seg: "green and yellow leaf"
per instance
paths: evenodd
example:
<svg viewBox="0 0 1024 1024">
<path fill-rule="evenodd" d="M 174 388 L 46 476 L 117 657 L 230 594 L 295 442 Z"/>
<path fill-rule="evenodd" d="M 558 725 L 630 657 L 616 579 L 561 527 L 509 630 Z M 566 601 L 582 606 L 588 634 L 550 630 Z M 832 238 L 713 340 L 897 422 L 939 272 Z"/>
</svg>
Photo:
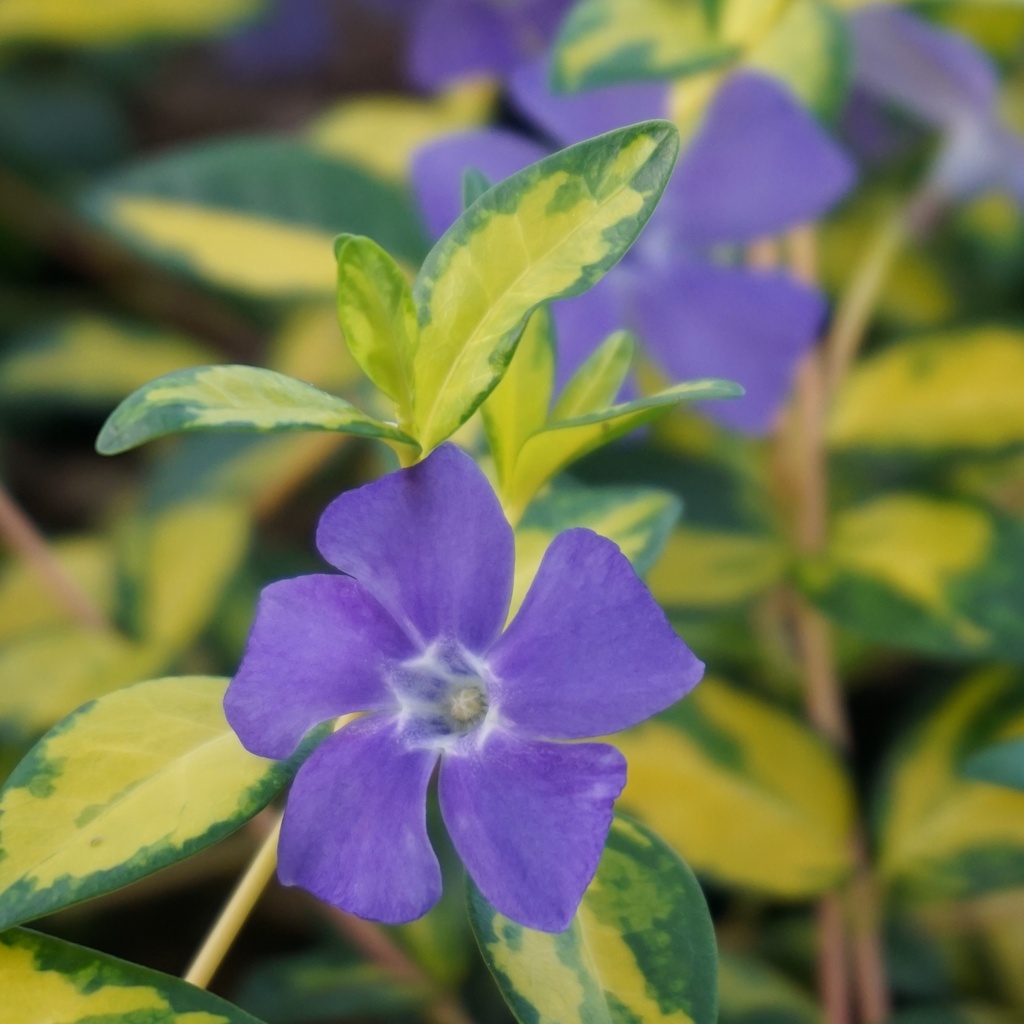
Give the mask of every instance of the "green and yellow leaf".
<svg viewBox="0 0 1024 1024">
<path fill-rule="evenodd" d="M 814 999 L 790 980 L 765 963 L 749 956 L 721 953 L 719 963 L 719 1020 L 721 1024 L 821 1024 L 821 1013 Z"/>
<path fill-rule="evenodd" d="M 119 566 L 120 620 L 130 625 L 133 634 L 176 653 L 186 648 L 197 638 L 209 621 L 229 581 L 237 571 L 247 551 L 251 524 L 250 512 L 242 502 L 204 498 L 178 501 L 154 513 L 143 513 L 131 520 L 120 537 Z"/>
<path fill-rule="evenodd" d="M 220 430 L 274 431 L 319 430 L 336 431 L 408 444 L 415 443 L 395 425 L 375 419 L 340 398 L 298 380 L 259 367 L 230 365 L 202 367 L 164 376 L 137 390 L 119 405 L 104 424 L 96 444 L 101 454 L 117 454 L 161 436 L 178 432 Z"/>
<path fill-rule="evenodd" d="M 648 583 L 659 604 L 670 608 L 711 609 L 726 608 L 749 600 L 776 584 L 784 577 L 788 566 L 788 554 L 784 544 L 770 534 L 721 530 L 682 523 L 674 530 L 667 541 L 664 552 L 649 574 Z"/>
<path fill-rule="evenodd" d="M 0 364 L 0 395 L 6 405 L 44 401 L 78 405 L 111 405 L 154 378 L 177 370 L 209 363 L 210 353 L 199 345 L 183 337 L 157 333 L 93 315 L 83 315 L 15 340 L 9 352 Z"/>
<path fill-rule="evenodd" d="M 218 841 L 258 813 L 289 780 L 297 763 L 269 761 L 246 752 L 227 723 L 221 705 L 228 680 L 209 677 L 179 677 L 144 682 L 99 699 L 69 716 L 39 741 L 0 790 L 0 930 L 121 887 Z"/>
<path fill-rule="evenodd" d="M 687 867 L 653 832 L 623 816 L 615 817 L 598 870 L 568 931 L 554 935 L 525 928 L 499 914 L 471 884 L 469 901 L 471 922 L 486 962 L 519 1024 L 611 1024 L 626 1020 L 655 1024 L 712 1024 L 716 1019 L 716 948 L 713 928 L 700 886 Z"/>
<path fill-rule="evenodd" d="M 373 237 L 398 259 L 417 266 L 427 248 L 422 228 L 408 191 L 296 141 L 279 138 L 251 138 L 207 143 L 153 157 L 112 175 L 85 194 L 82 203 L 84 212 L 140 252 L 212 285 L 263 298 L 279 299 L 307 296 L 331 297 L 335 288 L 334 237 L 342 232 Z"/>
<path fill-rule="evenodd" d="M 397 407 L 399 422 L 408 429 L 413 417 L 413 362 L 419 335 L 416 308 L 409 285 L 402 270 L 382 248 L 370 239 L 361 236 L 341 235 L 335 245 L 338 268 L 337 293 L 337 312 L 346 342 L 354 358 L 367 376 Z"/>
<path fill-rule="evenodd" d="M 931 335 L 902 342 L 863 362 L 854 370 L 841 393 L 829 426 L 829 442 L 837 449 L 907 450 L 925 453 L 992 450 L 1024 443 L 1024 410 L 1019 383 L 1024 377 L 1024 333 L 1007 328 L 991 327 L 938 335 Z"/>
<path fill-rule="evenodd" d="M 837 758 L 809 729 L 781 710 L 712 678 L 706 678 L 682 702 L 663 714 L 612 739 L 629 760 L 629 774 L 621 805 L 656 830 L 699 873 L 729 885 L 745 887 L 781 898 L 801 899 L 824 892 L 840 883 L 850 870 L 853 800 L 849 779 Z"/>
<path fill-rule="evenodd" d="M 551 314 L 546 307 L 540 307 L 529 318 L 514 355 L 505 374 L 480 409 L 500 484 L 509 481 L 519 453 L 531 435 L 543 428 L 548 418 L 554 385 L 556 348 Z"/>
<path fill-rule="evenodd" d="M 641 79 L 675 77 L 715 67 L 730 61 L 738 52 L 737 47 L 711 25 L 704 0 L 584 0 L 574 6 L 564 24 L 556 45 L 554 68 L 555 87 L 568 92 Z"/>
<path fill-rule="evenodd" d="M 909 733 L 890 764 L 880 803 L 879 868 L 883 880 L 901 897 L 912 899 L 956 899 L 1024 884 L 1024 793 L 964 777 L 963 763 L 983 745 L 1024 738 L 1024 688 L 1019 677 L 1001 670 L 981 672 L 955 689 Z"/>
<path fill-rule="evenodd" d="M 52 937 L 22 929 L 13 929 L 0 935 L 0 991 L 4 992 L 4 1024 L 185 1024 L 260 1024 L 254 1018 L 223 1000 L 178 979 Z"/>
<path fill-rule="evenodd" d="M 148 0 L 104 0 L 98 3 L 93 0 L 5 0 L 0 6 L 0 47 L 22 44 L 45 44 L 65 46 L 92 46 L 124 43 L 136 39 L 163 36 L 181 36 L 205 34 L 256 14 L 259 10 L 259 0 L 177 0 L 171 4 L 153 3 Z"/>
<path fill-rule="evenodd" d="M 486 120 L 495 102 L 495 84 L 479 79 L 470 79 L 456 84 L 438 96 L 427 99 L 396 95 L 375 95 L 347 101 L 321 115 L 313 122 L 308 134 L 315 147 L 380 177 L 396 182 L 406 180 L 414 153 L 432 140 L 480 124 Z"/>
<path fill-rule="evenodd" d="M 1024 556 L 1024 526 L 1018 521 L 967 502 L 908 492 L 883 495 L 839 513 L 832 526 L 829 547 L 823 556 L 802 566 L 802 581 L 811 599 L 852 629 L 876 641 L 902 647 L 955 655 L 998 655 L 1015 658 L 1024 655 L 1024 625 L 1016 577 L 1012 569 Z"/>
<path fill-rule="evenodd" d="M 515 531 L 515 573 L 510 618 L 517 611 L 539 567 L 544 554 L 553 539 L 564 530 L 576 527 L 585 527 L 614 541 L 630 561 L 638 575 L 647 573 L 658 557 L 669 533 L 680 513 L 680 502 L 671 495 L 656 489 L 621 487 L 576 487 L 564 486 L 552 490 L 533 503 Z"/>
<path fill-rule="evenodd" d="M 528 314 L 543 302 L 579 294 L 591 286 L 622 257 L 652 213 L 671 172 L 678 148 L 678 133 L 666 122 L 648 122 L 609 133 L 563 150 L 501 182 L 468 209 L 430 252 L 413 287 L 419 311 L 421 338 L 415 362 L 415 401 L 417 441 L 429 452 L 458 428 L 490 393 L 506 369 Z"/>
<path fill-rule="evenodd" d="M 970 779 L 986 782 L 1015 789 L 1024 790 L 1024 737 L 997 743 L 984 749 L 970 757 L 964 765 L 963 774 Z"/>
<path fill-rule="evenodd" d="M 568 419 L 549 422 L 543 430 L 531 436 L 520 451 L 510 482 L 501 488 L 503 504 L 513 517 L 521 512 L 537 492 L 565 466 L 597 448 L 651 422 L 681 403 L 732 397 L 742 394 L 742 388 L 728 381 L 711 379 L 681 383 L 647 397 L 619 404 Z"/>
</svg>

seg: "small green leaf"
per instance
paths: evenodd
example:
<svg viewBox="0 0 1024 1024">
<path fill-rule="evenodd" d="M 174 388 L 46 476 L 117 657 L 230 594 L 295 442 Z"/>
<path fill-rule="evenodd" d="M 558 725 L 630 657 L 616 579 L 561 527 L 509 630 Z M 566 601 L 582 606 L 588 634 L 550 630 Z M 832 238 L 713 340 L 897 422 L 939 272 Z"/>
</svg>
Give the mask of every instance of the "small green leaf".
<svg viewBox="0 0 1024 1024">
<path fill-rule="evenodd" d="M 555 367 L 555 343 L 551 313 L 547 307 L 540 307 L 530 316 L 511 362 L 504 376 L 481 408 L 485 429 L 500 481 L 509 481 L 520 450 L 532 434 L 543 428 L 548 416 L 554 383 Z"/>
<path fill-rule="evenodd" d="M 0 980 L 5 1024 L 187 1024 L 260 1024 L 253 1017 L 222 999 L 178 979 L 48 936 L 22 929 L 13 929 L 0 935 Z"/>
<path fill-rule="evenodd" d="M 719 962 L 719 1024 L 821 1024 L 821 1015 L 815 999 L 769 965 L 753 957 L 723 952 Z"/>
<path fill-rule="evenodd" d="M 417 312 L 410 288 L 400 267 L 378 244 L 366 237 L 343 235 L 335 242 L 338 271 L 337 311 L 346 342 L 356 361 L 373 383 L 396 403 L 400 423 L 407 424 L 411 421 L 413 402 L 413 360 L 418 339 Z"/>
<path fill-rule="evenodd" d="M 1018 676 L 1003 670 L 988 670 L 971 677 L 953 691 L 907 733 L 889 763 L 879 803 L 879 872 L 895 897 L 914 901 L 960 899 L 1020 886 L 1024 880 L 1024 793 L 968 778 L 963 767 L 978 748 L 1024 736 L 1024 689 Z"/>
<path fill-rule="evenodd" d="M 393 424 L 375 420 L 346 401 L 303 382 L 269 370 L 251 366 L 227 365 L 203 367 L 167 375 L 141 388 L 122 402 L 105 422 L 97 441 L 97 450 L 103 454 L 117 454 L 161 436 L 182 431 L 238 430 L 263 431 L 328 430 L 414 445 L 412 439 Z"/>
<path fill-rule="evenodd" d="M 225 719 L 222 704 L 227 680 L 208 677 L 178 677 L 144 682 L 105 696 L 72 714 L 42 738 L 19 765 L 0 792 L 0 930 L 121 887 L 208 846 L 232 832 L 262 809 L 287 784 L 302 755 L 289 762 L 269 761 L 246 752 Z"/>
<path fill-rule="evenodd" d="M 730 382 L 721 380 L 699 380 L 679 384 L 650 396 L 547 424 L 543 430 L 535 434 L 524 444 L 517 460 L 513 478 L 502 490 L 503 503 L 512 514 L 524 508 L 545 483 L 567 465 L 593 450 L 653 421 L 681 402 L 701 401 L 742 395 L 742 388 Z"/>
<path fill-rule="evenodd" d="M 979 781 L 988 782 L 1009 788 L 1024 790 L 1024 738 L 1017 738 L 993 745 L 970 757 L 964 764 L 962 773 L 965 777 Z"/>
<path fill-rule="evenodd" d="M 560 151 L 498 184 L 466 210 L 429 254 L 413 287 L 419 311 L 421 338 L 415 363 L 417 439 L 425 452 L 435 448 L 475 411 L 504 373 L 528 316 L 541 303 L 580 294 L 593 285 L 622 257 L 649 218 L 669 178 L 678 149 L 678 135 L 671 123 L 654 120 L 615 131 Z"/>
<path fill-rule="evenodd" d="M 658 831 L 697 872 L 721 882 L 789 899 L 803 899 L 826 891 L 842 881 L 851 868 L 851 831 L 854 819 L 852 788 L 844 768 L 832 751 L 802 723 L 769 703 L 708 676 L 690 695 L 666 712 L 613 738 L 630 763 L 627 785 L 620 799 L 623 807 Z"/>
<path fill-rule="evenodd" d="M 572 376 L 559 396 L 551 412 L 552 421 L 557 422 L 606 411 L 615 401 L 629 372 L 636 349 L 636 341 L 628 331 L 617 331 L 604 340 Z"/>
<path fill-rule="evenodd" d="M 464 210 L 470 206 L 492 187 L 492 183 L 480 170 L 470 167 L 463 172 L 462 183 L 462 205 Z"/>
<path fill-rule="evenodd" d="M 519 1024 L 613 1024 L 625 1020 L 656 1024 L 715 1024 L 717 1008 L 717 958 L 714 931 L 701 888 L 685 864 L 651 831 L 627 818 L 616 815 L 597 872 L 568 931 L 554 935 L 525 928 L 499 914 L 471 883 L 469 891 L 470 919 L 485 960 Z"/>
</svg>

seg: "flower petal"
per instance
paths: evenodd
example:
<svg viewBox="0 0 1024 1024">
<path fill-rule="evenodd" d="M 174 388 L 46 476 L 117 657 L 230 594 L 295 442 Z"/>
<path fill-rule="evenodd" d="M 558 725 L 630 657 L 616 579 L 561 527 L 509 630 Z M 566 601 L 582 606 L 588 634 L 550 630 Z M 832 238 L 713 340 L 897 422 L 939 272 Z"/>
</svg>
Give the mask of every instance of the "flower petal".
<svg viewBox="0 0 1024 1024">
<path fill-rule="evenodd" d="M 588 529 L 572 529 L 559 534 L 550 545 L 518 614 L 486 658 L 495 676 L 494 705 L 501 717 L 532 736 L 561 739 L 597 736 L 624 729 L 643 720 L 679 699 L 700 680 L 704 667 L 676 633 L 617 545 Z"/>
<path fill-rule="evenodd" d="M 411 44 L 407 65 L 415 84 L 430 90 L 449 84 L 458 77 L 473 73 L 503 73 L 514 67 L 519 58 L 516 42 L 507 32 L 500 11 L 476 0 L 422 0 L 414 14 Z"/>
<path fill-rule="evenodd" d="M 991 62 L 979 49 L 957 33 L 943 30 L 902 10 L 877 8 L 858 12 L 849 19 L 855 54 L 854 78 L 859 88 L 892 102 L 929 124 L 940 127 L 975 118 L 987 119 L 997 99 L 998 80 Z"/>
<path fill-rule="evenodd" d="M 553 303 L 551 307 L 556 330 L 557 348 L 555 393 L 559 394 L 572 376 L 607 336 L 625 325 L 617 288 L 619 268 L 615 268 L 592 288 L 578 296 Z"/>
<path fill-rule="evenodd" d="M 563 147 L 639 121 L 667 116 L 669 87 L 661 83 L 638 83 L 591 90 L 574 94 L 554 94 L 549 85 L 549 59 L 545 59 L 520 66 L 510 77 L 509 84 L 511 98 L 518 108 Z"/>
<path fill-rule="evenodd" d="M 549 155 L 549 149 L 516 133 L 500 129 L 482 129 L 448 136 L 419 148 L 413 158 L 411 170 L 412 182 L 427 226 L 433 237 L 440 237 L 462 212 L 462 178 L 465 171 L 472 168 L 481 172 L 494 184 Z"/>
<path fill-rule="evenodd" d="M 322 555 L 340 570 L 353 576 L 385 606 L 410 635 L 426 644 L 436 639 L 455 640 L 474 653 L 487 650 L 500 631 L 508 611 L 513 577 L 513 533 L 489 484 L 474 460 L 452 444 L 443 445 L 420 463 L 343 494 L 324 511 L 317 532 L 317 544 Z"/>
<path fill-rule="evenodd" d="M 745 241 L 815 219 L 840 198 L 854 184 L 854 164 L 785 87 L 763 75 L 747 72 L 734 75 L 714 98 L 700 132 L 683 157 L 666 192 L 663 205 L 672 212 L 679 238 L 694 245 Z"/>
<path fill-rule="evenodd" d="M 464 743 L 443 758 L 439 783 L 440 808 L 454 844 L 476 885 L 499 912 L 528 927 L 549 932 L 567 929 L 596 870 L 612 818 L 613 803 L 626 782 L 626 762 L 616 748 L 603 744 L 559 744 L 525 740 L 496 728 L 481 744 Z"/>
<path fill-rule="evenodd" d="M 797 366 L 816 339 L 825 318 L 826 306 L 822 295 L 782 274 L 709 266 L 680 264 L 659 274 L 634 274 L 629 284 L 629 309 L 648 351 L 674 382 L 710 376 L 735 380 L 747 390 L 745 396 L 726 402 L 708 403 L 704 411 L 714 419 L 736 429 L 753 433 L 767 432 L 790 391 Z"/>
<path fill-rule="evenodd" d="M 288 799 L 280 838 L 278 875 L 283 884 L 300 886 L 326 902 L 364 918 L 395 924 L 415 919 L 427 911 L 441 896 L 440 866 L 429 841 L 426 826 L 426 791 L 437 756 L 435 751 L 405 748 L 395 718 L 375 715 L 357 721 L 327 738 L 299 770 Z"/>
<path fill-rule="evenodd" d="M 227 719 L 247 749 L 259 755 L 279 759 L 290 756 L 310 727 L 345 713 L 386 708 L 396 703 L 383 678 L 388 661 L 412 658 L 419 652 L 388 612 L 352 578 L 320 574 L 279 581 L 263 589 L 241 666 L 228 688 L 224 703 Z"/>
</svg>

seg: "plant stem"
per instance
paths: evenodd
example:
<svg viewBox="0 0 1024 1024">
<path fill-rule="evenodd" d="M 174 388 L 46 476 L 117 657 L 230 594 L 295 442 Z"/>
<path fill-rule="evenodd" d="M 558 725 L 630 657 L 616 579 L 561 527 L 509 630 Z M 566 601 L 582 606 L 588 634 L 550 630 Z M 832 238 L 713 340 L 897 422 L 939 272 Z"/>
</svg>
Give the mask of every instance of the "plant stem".
<svg viewBox="0 0 1024 1024">
<path fill-rule="evenodd" d="M 246 871 L 242 876 L 184 976 L 184 980 L 200 988 L 206 988 L 238 935 L 262 893 L 273 877 L 277 862 L 277 850 L 282 817 L 278 815 L 276 822 L 262 843 Z"/>
<path fill-rule="evenodd" d="M 827 406 L 826 379 L 830 346 L 810 354 L 798 375 L 790 425 L 796 434 L 791 447 L 798 493 L 793 540 L 802 555 L 813 555 L 823 550 L 827 542 L 828 472 L 825 432 Z M 862 827 L 858 824 L 853 841 L 854 876 L 848 893 L 855 924 L 852 947 L 856 983 L 853 987 L 864 1024 L 881 1024 L 890 1011 L 877 892 L 867 856 Z M 831 631 L 828 622 L 799 595 L 795 596 L 794 625 L 805 679 L 807 715 L 818 731 L 840 750 L 850 750 L 851 733 L 834 655 Z M 819 973 L 827 1024 L 848 1024 L 850 1017 L 850 985 L 843 906 L 837 893 L 823 897 L 818 913 L 821 954 Z M 846 301 L 847 326 L 839 341 L 846 358 L 852 359 L 870 316 L 870 312 L 903 229 L 897 233 L 885 230 L 868 255 Z M 816 239 L 812 228 L 800 228 L 789 236 L 789 256 L 795 276 L 811 286 L 817 282 Z M 837 387 L 845 372 L 845 366 L 834 380 Z"/>
<path fill-rule="evenodd" d="M 113 628 L 104 614 L 93 602 L 55 556 L 45 538 L 4 487 L 0 483 L 0 536 L 9 548 L 28 563 L 54 596 L 75 620 L 84 627 L 97 630 L 109 630 Z"/>
<path fill-rule="evenodd" d="M 913 200 L 908 204 L 888 213 L 872 237 L 837 307 L 832 326 L 824 344 L 824 356 L 826 364 L 824 386 L 826 398 L 829 402 L 835 398 L 862 344 L 877 300 L 894 261 L 906 239 L 910 223 L 916 204 Z"/>
</svg>

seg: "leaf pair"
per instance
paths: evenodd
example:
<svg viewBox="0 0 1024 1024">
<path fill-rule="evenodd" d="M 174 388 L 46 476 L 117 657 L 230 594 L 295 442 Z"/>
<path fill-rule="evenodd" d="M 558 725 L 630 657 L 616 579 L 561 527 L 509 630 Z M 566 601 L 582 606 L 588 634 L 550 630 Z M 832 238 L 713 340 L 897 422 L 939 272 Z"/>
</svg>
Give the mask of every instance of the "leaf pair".
<svg viewBox="0 0 1024 1024">
<path fill-rule="evenodd" d="M 625 330 L 613 334 L 601 344 L 572 377 L 552 405 L 555 371 L 556 346 L 551 315 L 543 308 L 530 317 L 508 372 L 482 408 L 485 426 L 495 461 L 499 493 L 507 514 L 515 522 L 535 495 L 558 471 L 585 454 L 653 420 L 681 402 L 728 397 L 743 394 L 739 386 L 722 380 L 700 380 L 679 384 L 642 399 L 616 402 L 629 373 L 635 351 L 635 341 Z"/>
<path fill-rule="evenodd" d="M 469 207 L 430 252 L 411 289 L 395 261 L 369 239 L 342 235 L 337 248 L 339 313 L 351 351 L 366 374 L 394 402 L 397 424 L 379 421 L 338 398 L 278 374 L 250 367 L 209 367 L 166 376 L 130 396 L 111 416 L 97 441 L 100 452 L 116 453 L 155 437 L 182 430 L 240 429 L 267 430 L 326 429 L 371 436 L 428 453 L 453 433 L 477 409 L 505 373 L 529 313 L 545 302 L 582 293 L 621 259 L 653 211 L 670 175 L 678 148 L 678 134 L 668 122 L 652 121 L 615 131 L 554 154 L 489 189 Z"/>
</svg>

